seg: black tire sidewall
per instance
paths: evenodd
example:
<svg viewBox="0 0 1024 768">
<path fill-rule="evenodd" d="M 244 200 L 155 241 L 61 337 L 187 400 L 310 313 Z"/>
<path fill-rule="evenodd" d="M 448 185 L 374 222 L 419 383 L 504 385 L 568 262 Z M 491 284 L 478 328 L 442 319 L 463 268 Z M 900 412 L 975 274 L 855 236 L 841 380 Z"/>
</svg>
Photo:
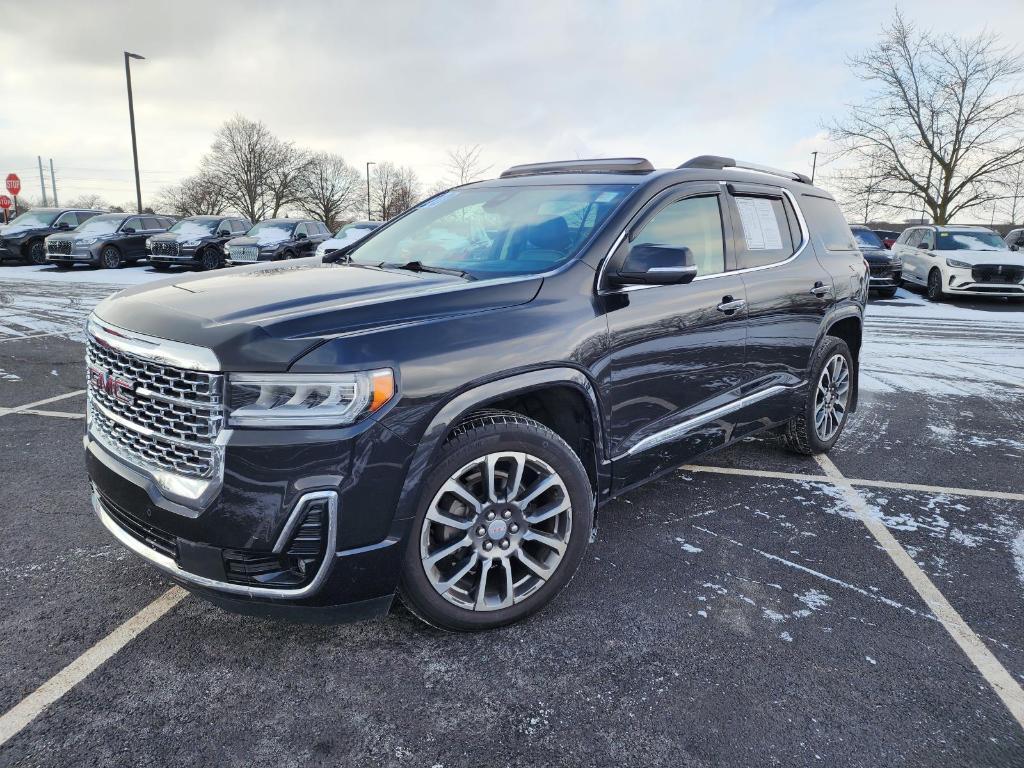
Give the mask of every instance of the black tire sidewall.
<svg viewBox="0 0 1024 768">
<path fill-rule="evenodd" d="M 926 287 L 925 289 L 926 295 L 931 301 L 941 301 L 943 296 L 941 273 L 937 269 L 933 269 L 928 276 Z M 933 294 L 933 276 L 938 275 L 937 286 L 937 293 Z"/>
<path fill-rule="evenodd" d="M 42 240 L 35 240 L 28 244 L 27 250 L 26 261 L 31 265 L 39 266 L 46 264 L 46 254 L 43 242 Z M 40 258 L 37 261 L 36 257 L 37 251 Z"/>
<path fill-rule="evenodd" d="M 463 440 L 450 441 L 440 448 L 438 461 L 424 481 L 415 517 L 410 526 L 403 557 L 400 589 L 404 601 L 416 615 L 432 625 L 451 630 L 470 631 L 489 629 L 519 621 L 542 609 L 566 586 L 578 568 L 589 542 L 593 521 L 594 495 L 587 474 L 575 453 L 554 433 L 535 423 L 505 423 L 470 431 Z M 451 604 L 432 587 L 423 569 L 420 554 L 420 535 L 428 507 L 443 483 L 460 468 L 474 459 L 498 451 L 521 451 L 533 455 L 549 464 L 560 476 L 568 490 L 573 512 L 572 531 L 567 549 L 553 577 L 525 601 L 508 608 L 493 611 L 473 612 Z"/>
</svg>

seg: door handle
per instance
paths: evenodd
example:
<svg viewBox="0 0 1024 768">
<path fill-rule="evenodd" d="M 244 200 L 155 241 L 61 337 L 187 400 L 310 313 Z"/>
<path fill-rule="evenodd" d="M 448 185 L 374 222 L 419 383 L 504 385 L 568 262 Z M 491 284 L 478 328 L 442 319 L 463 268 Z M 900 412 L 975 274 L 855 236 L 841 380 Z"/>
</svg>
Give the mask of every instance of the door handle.
<svg viewBox="0 0 1024 768">
<path fill-rule="evenodd" d="M 831 289 L 830 287 L 825 285 L 819 280 L 810 291 L 811 294 L 820 297 L 822 297 L 830 293 Z"/>
<path fill-rule="evenodd" d="M 728 315 L 732 314 L 746 306 L 746 301 L 742 299 L 734 300 L 731 295 L 723 297 L 722 302 L 717 306 L 717 310 Z"/>
</svg>

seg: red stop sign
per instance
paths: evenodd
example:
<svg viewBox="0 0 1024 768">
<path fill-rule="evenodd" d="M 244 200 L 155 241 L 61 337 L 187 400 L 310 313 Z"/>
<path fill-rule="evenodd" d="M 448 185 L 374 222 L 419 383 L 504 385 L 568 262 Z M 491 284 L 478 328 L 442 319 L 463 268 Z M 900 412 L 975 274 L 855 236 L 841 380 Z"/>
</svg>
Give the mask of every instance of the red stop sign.
<svg viewBox="0 0 1024 768">
<path fill-rule="evenodd" d="M 4 195 L 0 195 L 0 209 L 6 210 L 10 208 L 12 204 L 11 200 L 8 196 Z"/>
<path fill-rule="evenodd" d="M 10 173 L 6 178 L 6 187 L 9 192 L 16 197 L 20 193 L 21 185 L 20 179 L 15 173 Z"/>
</svg>

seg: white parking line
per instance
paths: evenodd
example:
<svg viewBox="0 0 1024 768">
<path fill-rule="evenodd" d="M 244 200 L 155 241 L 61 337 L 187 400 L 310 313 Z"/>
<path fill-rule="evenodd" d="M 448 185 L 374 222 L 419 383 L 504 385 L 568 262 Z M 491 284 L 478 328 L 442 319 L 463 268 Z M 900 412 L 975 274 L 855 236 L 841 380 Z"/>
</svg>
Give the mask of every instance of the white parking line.
<svg viewBox="0 0 1024 768">
<path fill-rule="evenodd" d="M 44 416 L 71 419 L 85 419 L 87 414 L 81 413 L 57 411 L 32 409 L 29 409 L 18 412 L 24 414 Z"/>
<path fill-rule="evenodd" d="M 41 400 L 14 407 L 0 407 L 0 417 L 35 409 L 39 406 L 85 394 L 87 390 L 82 389 Z"/>
<path fill-rule="evenodd" d="M 898 490 L 915 491 L 933 494 L 966 496 L 1024 502 L 1024 493 L 936 486 L 854 478 L 844 478 L 845 482 L 855 486 L 875 487 Z M 679 468 L 684 471 L 696 473 L 705 473 L 790 480 L 801 482 L 818 482 L 833 483 L 832 479 L 825 475 L 812 475 L 808 474 L 703 465 L 684 465 Z"/>
<path fill-rule="evenodd" d="M 173 587 L 122 624 L 0 717 L 0 747 L 29 724 L 48 707 L 59 699 L 94 671 L 152 624 L 176 606 L 188 593 L 179 587 Z"/>
<path fill-rule="evenodd" d="M 845 500 L 920 596 L 1003 702 L 1017 722 L 1024 728 L 1024 690 L 963 619 L 882 522 L 871 513 L 864 499 L 826 455 L 815 455 L 816 460 L 832 483 L 842 492 Z"/>
</svg>

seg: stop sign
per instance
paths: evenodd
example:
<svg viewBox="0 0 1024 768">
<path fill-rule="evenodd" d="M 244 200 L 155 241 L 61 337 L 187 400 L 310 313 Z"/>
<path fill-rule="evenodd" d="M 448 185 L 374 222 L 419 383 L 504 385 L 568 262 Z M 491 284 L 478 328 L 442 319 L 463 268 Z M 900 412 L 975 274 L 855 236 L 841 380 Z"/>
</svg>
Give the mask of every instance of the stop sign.
<svg viewBox="0 0 1024 768">
<path fill-rule="evenodd" d="M 8 196 L 4 195 L 0 195 L 0 209 L 6 210 L 10 208 L 12 204 L 11 200 Z"/>
<path fill-rule="evenodd" d="M 15 173 L 10 173 L 6 178 L 6 187 L 9 192 L 16 197 L 20 193 L 21 185 L 20 179 Z"/>
</svg>

